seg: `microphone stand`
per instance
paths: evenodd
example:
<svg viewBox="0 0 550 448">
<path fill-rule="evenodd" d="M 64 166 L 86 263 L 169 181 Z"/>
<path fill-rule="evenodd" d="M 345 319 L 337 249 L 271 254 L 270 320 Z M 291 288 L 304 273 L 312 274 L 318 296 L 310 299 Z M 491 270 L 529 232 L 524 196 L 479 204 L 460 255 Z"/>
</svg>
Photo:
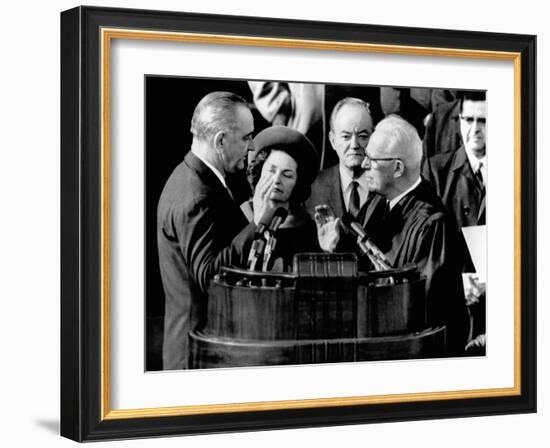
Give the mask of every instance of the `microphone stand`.
<svg viewBox="0 0 550 448">
<path fill-rule="evenodd" d="M 275 247 L 277 241 L 273 234 L 269 232 L 269 235 L 267 239 L 267 242 L 265 246 L 263 258 L 262 271 L 267 271 L 269 261 L 271 260 L 271 257 Z"/>
<path fill-rule="evenodd" d="M 260 221 L 256 235 L 256 238 L 253 243 L 249 254 L 248 263 L 248 270 L 256 270 L 259 259 L 263 251 L 263 256 L 262 271 L 266 272 L 277 241 L 274 235 L 278 229 L 285 220 L 288 215 L 288 210 L 282 207 L 279 207 L 274 214 L 268 226 L 262 217 Z"/>
<path fill-rule="evenodd" d="M 381 250 L 368 238 L 363 227 L 359 223 L 355 221 L 353 215 L 346 213 L 342 218 L 341 222 L 343 226 L 351 230 L 357 237 L 357 243 L 363 255 L 367 256 L 374 266 L 375 270 L 379 271 L 392 269 L 392 266 Z"/>
<path fill-rule="evenodd" d="M 368 239 L 366 238 L 362 239 L 358 238 L 357 242 L 359 246 L 362 253 L 367 256 L 372 263 L 376 271 L 388 270 L 392 268 L 386 258 L 377 246 Z"/>
<path fill-rule="evenodd" d="M 261 254 L 264 250 L 265 240 L 260 236 L 254 240 L 252 244 L 248 259 L 248 270 L 256 271 L 256 267 Z"/>
</svg>

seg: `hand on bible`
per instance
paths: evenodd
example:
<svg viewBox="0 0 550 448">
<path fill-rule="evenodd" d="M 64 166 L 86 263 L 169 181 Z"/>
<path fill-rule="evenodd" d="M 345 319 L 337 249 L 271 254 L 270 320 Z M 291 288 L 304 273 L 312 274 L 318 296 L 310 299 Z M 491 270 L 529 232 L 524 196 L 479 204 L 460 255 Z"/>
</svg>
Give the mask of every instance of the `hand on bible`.
<svg viewBox="0 0 550 448">
<path fill-rule="evenodd" d="M 333 252 L 340 238 L 340 219 L 336 217 L 328 205 L 319 205 L 315 207 L 315 213 L 314 217 L 316 222 L 318 239 L 321 249 L 327 252 Z"/>
</svg>

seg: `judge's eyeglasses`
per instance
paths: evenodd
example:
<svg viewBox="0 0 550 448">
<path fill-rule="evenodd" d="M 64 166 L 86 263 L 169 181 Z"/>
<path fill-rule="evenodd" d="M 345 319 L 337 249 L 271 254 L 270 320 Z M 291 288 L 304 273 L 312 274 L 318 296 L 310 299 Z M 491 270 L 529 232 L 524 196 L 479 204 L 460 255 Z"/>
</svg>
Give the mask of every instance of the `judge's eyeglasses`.
<svg viewBox="0 0 550 448">
<path fill-rule="evenodd" d="M 364 168 L 377 167 L 379 166 L 379 162 L 386 161 L 400 160 L 400 158 L 396 157 L 372 157 L 365 153 L 365 157 L 363 161 L 362 165 Z"/>
</svg>

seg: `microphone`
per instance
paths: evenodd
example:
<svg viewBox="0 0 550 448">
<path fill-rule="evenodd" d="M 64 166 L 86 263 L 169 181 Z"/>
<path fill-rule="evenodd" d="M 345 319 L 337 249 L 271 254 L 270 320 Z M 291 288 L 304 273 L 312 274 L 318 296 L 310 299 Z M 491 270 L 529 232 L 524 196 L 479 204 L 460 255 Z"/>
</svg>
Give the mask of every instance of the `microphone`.
<svg viewBox="0 0 550 448">
<path fill-rule="evenodd" d="M 283 207 L 279 207 L 275 212 L 270 224 L 269 229 L 268 231 L 272 234 L 274 234 L 286 219 L 289 213 L 289 211 Z"/>
<path fill-rule="evenodd" d="M 250 251 L 248 259 L 248 270 L 256 270 L 256 266 L 261 254 L 264 250 L 265 242 L 263 238 L 258 238 L 253 241 Z"/>
<path fill-rule="evenodd" d="M 273 214 L 269 211 L 265 212 L 260 219 L 257 225 L 256 231 L 255 233 L 257 237 L 262 237 L 266 231 L 273 232 L 277 230 L 278 228 L 286 218 L 288 214 L 288 210 L 282 207 L 278 207 Z"/>
<path fill-rule="evenodd" d="M 277 241 L 275 237 L 271 235 L 270 235 L 267 241 L 264 252 L 262 268 L 263 271 L 267 271 L 269 262 L 271 258 L 273 252 Z"/>
<path fill-rule="evenodd" d="M 264 251 L 262 270 L 267 271 L 268 266 L 277 241 L 275 237 L 275 233 L 281 225 L 285 220 L 289 213 L 288 210 L 280 206 L 275 212 L 270 224 L 267 234 L 268 235 Z"/>
<path fill-rule="evenodd" d="M 349 212 L 343 215 L 341 219 L 342 224 L 353 231 L 358 238 L 358 239 L 362 240 L 367 237 L 366 233 L 364 229 L 355 219 Z"/>
<path fill-rule="evenodd" d="M 255 233 L 255 237 L 258 238 L 263 238 L 264 233 L 268 230 L 269 226 L 269 222 L 264 214 L 260 219 L 260 220 L 257 225 Z"/>
<path fill-rule="evenodd" d="M 346 227 L 352 230 L 357 237 L 357 243 L 362 253 L 368 257 L 373 264 L 376 270 L 387 270 L 392 268 L 391 264 L 380 249 L 368 238 L 364 229 L 354 218 L 350 213 L 345 213 L 341 219 L 342 224 Z"/>
<path fill-rule="evenodd" d="M 248 259 L 248 270 L 256 270 L 256 265 L 263 251 L 264 253 L 264 266 L 266 266 L 275 245 L 276 241 L 272 235 L 277 231 L 280 226 L 285 220 L 288 215 L 288 210 L 282 207 L 278 207 L 272 215 L 269 213 L 264 213 L 259 222 L 255 234 L 255 239 L 252 244 Z M 267 242 L 265 235 L 267 231 Z"/>
</svg>

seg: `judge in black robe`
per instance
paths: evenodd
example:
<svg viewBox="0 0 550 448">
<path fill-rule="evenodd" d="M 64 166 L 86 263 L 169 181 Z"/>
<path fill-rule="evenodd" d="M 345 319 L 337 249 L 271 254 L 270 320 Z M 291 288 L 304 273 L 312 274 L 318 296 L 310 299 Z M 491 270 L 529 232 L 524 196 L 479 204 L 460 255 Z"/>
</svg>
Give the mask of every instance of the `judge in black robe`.
<svg viewBox="0 0 550 448">
<path fill-rule="evenodd" d="M 430 184 L 422 179 L 415 188 L 398 201 L 388 214 L 386 221 L 386 234 L 378 237 L 387 240 L 380 244 L 385 250 L 385 255 L 394 267 L 401 267 L 414 263 L 426 279 L 427 315 L 428 324 L 435 325 L 442 323 L 447 324 L 447 339 L 448 351 L 452 354 L 459 354 L 464 349 L 466 334 L 466 311 L 461 274 L 465 248 L 452 220 Z"/>
<path fill-rule="evenodd" d="M 383 233 L 371 236 L 395 268 L 414 263 L 426 279 L 427 317 L 429 325 L 446 325 L 447 351 L 451 356 L 463 354 L 467 335 L 467 315 L 461 276 L 461 272 L 466 249 L 464 241 L 460 236 L 456 224 L 429 183 L 420 177 L 422 154 L 422 144 L 415 129 L 403 119 L 392 115 L 379 123 L 369 141 L 363 166 L 367 171 L 370 189 L 386 198 L 388 209 Z"/>
</svg>

